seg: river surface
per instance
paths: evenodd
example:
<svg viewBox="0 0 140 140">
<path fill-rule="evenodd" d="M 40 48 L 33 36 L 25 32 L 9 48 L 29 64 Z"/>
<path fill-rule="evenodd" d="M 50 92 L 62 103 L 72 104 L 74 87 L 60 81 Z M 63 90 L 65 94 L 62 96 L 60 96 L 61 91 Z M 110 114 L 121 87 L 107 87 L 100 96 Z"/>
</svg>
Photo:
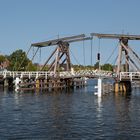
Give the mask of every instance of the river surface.
<svg viewBox="0 0 140 140">
<path fill-rule="evenodd" d="M 64 140 L 92 140 L 96 139 L 103 140 L 125 140 L 140 139 L 140 88 L 133 89 L 132 93 L 129 95 L 109 93 L 100 98 L 94 95 L 94 86 L 97 81 L 88 81 L 88 86 L 84 88 L 65 91 L 37 93 L 18 93 L 7 91 L 0 91 L 0 140 L 7 139 L 25 139 Z"/>
</svg>

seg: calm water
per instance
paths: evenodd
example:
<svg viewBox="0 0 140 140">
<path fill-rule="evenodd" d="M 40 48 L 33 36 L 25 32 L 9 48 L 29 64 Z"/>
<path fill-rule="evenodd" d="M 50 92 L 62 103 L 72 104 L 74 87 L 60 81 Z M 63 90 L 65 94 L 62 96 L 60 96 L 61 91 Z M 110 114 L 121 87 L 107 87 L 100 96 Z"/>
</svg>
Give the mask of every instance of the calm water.
<svg viewBox="0 0 140 140">
<path fill-rule="evenodd" d="M 119 140 L 140 139 L 140 89 L 138 88 L 133 90 L 132 94 L 128 96 L 122 95 L 116 95 L 113 93 L 107 94 L 100 99 L 97 98 L 93 93 L 93 86 L 94 82 L 89 81 L 89 86 L 85 88 L 72 91 L 52 93 L 18 93 L 3 91 L 0 92 L 0 139 L 37 139 L 60 140 L 85 140 L 104 139 Z"/>
</svg>

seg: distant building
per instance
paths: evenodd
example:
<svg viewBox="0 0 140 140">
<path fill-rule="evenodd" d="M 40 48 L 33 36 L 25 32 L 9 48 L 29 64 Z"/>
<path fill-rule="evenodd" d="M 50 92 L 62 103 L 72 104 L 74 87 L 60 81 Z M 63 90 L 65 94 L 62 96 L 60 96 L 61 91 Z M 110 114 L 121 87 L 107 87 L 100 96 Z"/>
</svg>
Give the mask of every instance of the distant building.
<svg viewBox="0 0 140 140">
<path fill-rule="evenodd" d="M 9 65 L 9 62 L 6 58 L 5 61 L 1 62 L 0 63 L 0 70 L 2 70 L 7 69 Z"/>
</svg>

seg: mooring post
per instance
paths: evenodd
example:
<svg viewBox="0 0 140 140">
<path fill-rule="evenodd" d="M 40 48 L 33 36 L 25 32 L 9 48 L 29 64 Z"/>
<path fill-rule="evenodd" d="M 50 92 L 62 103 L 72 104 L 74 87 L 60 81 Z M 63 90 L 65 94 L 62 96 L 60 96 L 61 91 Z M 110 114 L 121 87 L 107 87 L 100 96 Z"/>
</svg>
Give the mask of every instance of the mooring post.
<svg viewBox="0 0 140 140">
<path fill-rule="evenodd" d="M 16 77 L 15 82 L 15 91 L 17 92 L 19 89 L 19 85 L 21 81 L 22 80 L 18 77 Z"/>
<path fill-rule="evenodd" d="M 97 88 L 97 92 L 95 92 L 95 96 L 96 95 L 99 97 L 103 96 L 102 95 L 102 79 L 100 78 L 98 78 L 98 82 L 96 88 Z"/>
<path fill-rule="evenodd" d="M 102 93 L 102 79 L 100 77 L 98 80 L 98 97 L 101 97 Z"/>
<path fill-rule="evenodd" d="M 117 81 L 116 83 L 115 81 L 114 88 L 115 93 L 118 93 L 119 91 L 119 82 Z"/>
<path fill-rule="evenodd" d="M 40 83 L 39 79 L 36 79 L 36 89 L 39 89 L 40 87 Z"/>
</svg>

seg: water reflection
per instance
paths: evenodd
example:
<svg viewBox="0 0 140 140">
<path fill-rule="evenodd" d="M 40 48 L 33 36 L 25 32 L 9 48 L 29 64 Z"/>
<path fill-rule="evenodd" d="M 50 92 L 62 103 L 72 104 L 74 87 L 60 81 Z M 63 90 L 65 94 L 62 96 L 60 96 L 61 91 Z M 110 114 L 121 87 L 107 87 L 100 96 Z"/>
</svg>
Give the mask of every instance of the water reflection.
<svg viewBox="0 0 140 140">
<path fill-rule="evenodd" d="M 134 91 L 131 95 L 117 94 L 111 93 L 99 98 L 96 96 L 94 96 L 93 87 L 93 82 L 88 87 L 80 89 L 71 90 L 63 91 L 59 91 L 39 93 L 17 93 L 1 92 L 0 97 L 0 127 L 0 139 L 64 139 L 126 139 L 130 139 L 140 137 L 140 107 L 139 103 L 140 99 L 140 90 Z"/>
<path fill-rule="evenodd" d="M 19 105 L 19 95 L 20 94 L 16 93 L 14 95 L 14 100 L 16 105 Z"/>
<path fill-rule="evenodd" d="M 97 117 L 100 119 L 102 116 L 102 99 L 103 98 L 99 97 L 97 99 L 97 110 L 98 114 L 97 112 Z"/>
<path fill-rule="evenodd" d="M 128 133 L 132 134 L 131 132 L 133 128 L 133 123 L 132 125 L 133 118 L 131 114 L 133 109 L 133 107 L 131 103 L 131 94 L 123 93 L 117 93 L 119 94 L 115 94 L 115 103 L 116 107 L 115 105 L 116 111 L 116 129 L 120 131 L 119 132 L 120 137 L 121 137 L 127 134 Z M 129 140 L 129 137 L 125 137 L 128 138 Z"/>
</svg>

